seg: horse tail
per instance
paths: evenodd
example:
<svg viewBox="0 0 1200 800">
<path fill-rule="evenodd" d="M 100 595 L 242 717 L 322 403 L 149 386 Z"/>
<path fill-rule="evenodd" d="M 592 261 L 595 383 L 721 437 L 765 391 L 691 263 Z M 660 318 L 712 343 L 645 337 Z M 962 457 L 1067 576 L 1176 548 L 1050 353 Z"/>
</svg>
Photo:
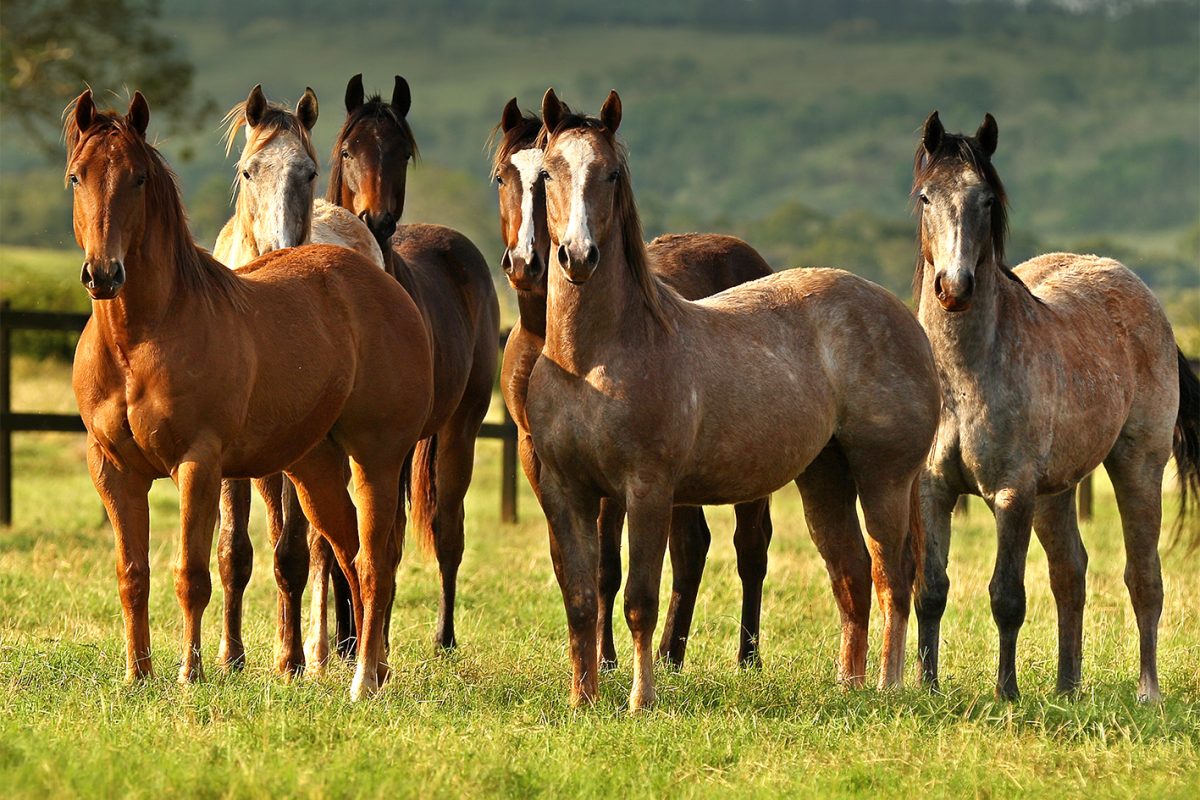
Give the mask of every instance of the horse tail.
<svg viewBox="0 0 1200 800">
<path fill-rule="evenodd" d="M 908 545 L 909 553 L 915 565 L 915 573 L 913 579 L 913 591 L 918 597 L 924 588 L 925 576 L 925 558 L 926 536 L 921 510 L 921 494 L 920 489 L 921 475 L 919 471 L 912 481 L 910 492 L 909 531 Z"/>
<path fill-rule="evenodd" d="M 437 499 L 436 474 L 437 470 L 437 434 L 418 442 L 414 449 L 408 474 L 407 491 L 411 525 L 423 551 L 428 554 L 436 553 L 434 521 L 436 515 Z"/>
<path fill-rule="evenodd" d="M 1177 538 L 1182 534 L 1185 518 L 1194 511 L 1195 504 L 1200 501 L 1200 379 L 1177 346 L 1180 392 L 1179 407 L 1174 431 L 1173 450 L 1181 493 L 1180 511 L 1175 524 L 1175 534 Z M 1200 547 L 1200 525 L 1193 525 L 1187 549 L 1189 553 Z"/>
</svg>

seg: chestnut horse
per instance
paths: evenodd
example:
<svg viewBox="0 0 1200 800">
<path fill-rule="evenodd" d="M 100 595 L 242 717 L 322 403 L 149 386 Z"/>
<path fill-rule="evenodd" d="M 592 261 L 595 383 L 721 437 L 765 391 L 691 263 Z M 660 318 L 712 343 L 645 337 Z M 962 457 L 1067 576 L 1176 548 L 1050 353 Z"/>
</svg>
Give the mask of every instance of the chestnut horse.
<svg viewBox="0 0 1200 800">
<path fill-rule="evenodd" d="M 628 513 L 629 563 L 624 610 L 635 643 L 631 711 L 655 702 L 652 642 L 663 558 L 674 505 L 730 504 L 758 499 L 794 480 L 800 488 L 811 533 L 825 559 L 843 619 L 839 678 L 854 686 L 863 682 L 872 577 L 885 615 L 880 686 L 899 685 L 903 678 L 905 632 L 921 539 L 917 497 L 919 476 L 936 429 L 939 399 L 936 370 L 926 336 L 904 304 L 877 285 L 837 269 L 791 270 L 758 279 L 696 302 L 681 298 L 651 271 L 623 152 L 615 137 L 622 115 L 619 97 L 611 92 L 598 118 L 567 114 L 551 89 L 542 102 L 547 137 L 543 165 L 551 250 L 545 347 L 529 378 L 527 414 L 540 467 L 541 494 L 551 533 L 551 553 L 566 607 L 573 672 L 571 700 L 589 703 L 598 690 L 596 518 L 601 497 L 619 498 Z M 859 529 L 855 500 L 863 503 L 870 551 Z"/>
<path fill-rule="evenodd" d="M 365 224 L 348 211 L 314 196 L 319 163 L 309 137 L 318 117 L 317 97 L 308 88 L 293 112 L 284 106 L 268 102 L 260 85 L 254 86 L 246 99 L 226 113 L 226 153 L 231 149 L 239 129 L 246 129 L 246 143 L 237 165 L 237 198 L 235 214 L 220 231 L 213 256 L 230 268 L 237 268 L 270 251 L 312 243 L 332 244 L 352 248 L 383 269 L 383 259 L 378 246 Z M 301 608 L 304 585 L 308 576 L 308 528 L 293 487 L 280 473 L 254 482 L 266 505 L 278 592 L 276 667 L 283 673 L 297 673 L 306 666 L 301 640 Z M 238 668 L 244 665 L 245 652 L 241 634 L 242 598 L 253 567 L 253 549 L 248 530 L 250 507 L 249 481 L 227 480 L 222 483 L 222 509 L 218 543 L 218 558 L 225 597 L 223 628 L 219 659 L 224 666 Z M 310 666 L 319 670 L 324 662 L 315 660 Z"/>
<path fill-rule="evenodd" d="M 1005 264 L 1006 194 L 992 162 L 999 131 L 990 113 L 973 137 L 946 133 L 935 111 L 927 120 L 915 155 L 913 193 L 918 209 L 919 248 L 914 283 L 919 318 L 932 343 L 942 383 L 943 403 L 937 438 L 922 485 L 923 516 L 928 535 L 924 588 L 916 604 L 924 681 L 937 685 L 940 623 L 949 584 L 946 572 L 952 510 L 960 494 L 981 495 L 995 514 L 998 556 L 988 591 L 1000 641 L 996 693 L 1001 698 L 1016 698 L 1016 639 L 1026 613 L 1024 570 L 1032 528 L 1045 549 L 1058 615 L 1058 692 L 1075 692 L 1080 681 L 1087 556 L 1079 533 L 1074 500 L 1076 483 L 1103 462 L 1114 487 L 1123 528 L 1127 562 L 1125 575 L 1139 631 L 1140 655 L 1139 699 L 1154 700 L 1160 696 L 1157 672 L 1157 631 L 1163 597 L 1159 547 L 1164 466 L 1174 451 L 1185 503 L 1200 489 L 1200 384 L 1178 349 L 1161 304 L 1132 271 L 1110 258 L 1060 253 L 1040 256 L 1010 270 Z"/>
<path fill-rule="evenodd" d="M 498 186 L 501 230 L 506 249 L 500 265 L 518 296 L 519 317 L 508 337 L 501 369 L 502 393 L 519 431 L 519 450 L 523 469 L 536 495 L 540 494 L 537 463 L 525 411 L 529 375 L 545 341 L 547 262 L 550 246 L 547 229 L 544 188 L 540 176 L 543 152 L 537 138 L 543 123 L 535 114 L 522 114 L 514 97 L 505 107 L 497 130 L 492 175 Z M 747 243 L 730 236 L 692 234 L 661 236 L 647 246 L 652 268 L 661 279 L 687 299 L 697 299 L 772 273 L 768 264 Z M 669 664 L 682 667 L 699 586 L 711 537 L 702 509 L 693 505 L 675 508 L 669 540 L 673 579 L 672 594 L 658 656 Z M 759 622 L 771 527 L 768 498 L 735 506 L 736 524 L 734 538 L 743 593 L 738 659 L 742 666 L 759 666 Z M 615 500 L 602 499 L 597 527 L 600 540 L 600 587 L 601 663 L 606 669 L 617 665 L 611 618 L 621 578 L 620 551 L 624 512 Z"/>
<path fill-rule="evenodd" d="M 394 575 L 405 518 L 400 493 L 405 466 L 428 415 L 433 389 L 430 347 L 418 311 L 405 292 L 364 258 L 344 248 L 319 245 L 273 252 L 234 273 L 192 242 L 174 177 L 162 157 L 145 139 L 150 107 L 138 92 L 124 117 L 96 110 L 88 89 L 66 114 L 67 174 L 74 191 L 74 230 L 85 257 L 81 278 L 92 299 L 92 316 L 78 341 L 72 383 L 88 435 L 88 469 L 115 531 L 119 587 L 126 627 L 127 678 L 151 674 L 149 623 L 149 489 L 154 479 L 171 476 L 181 494 L 181 546 L 175 572 L 176 593 L 185 618 L 180 681 L 202 679 L 201 618 L 211 592 L 209 560 L 222 477 L 253 478 L 284 471 L 295 484 L 303 511 L 331 545 L 350 582 L 362 642 L 351 694 L 354 699 L 374 691 L 387 670 L 382 657 L 384 615 L 394 591 Z M 351 501 L 343 476 L 348 455 L 357 503 Z"/>
<path fill-rule="evenodd" d="M 387 269 L 409 293 L 420 310 L 433 351 L 434 403 L 414 458 L 410 489 L 412 523 L 423 545 L 435 552 L 439 565 L 441 588 L 435 644 L 445 650 L 456 646 L 454 615 L 457 575 L 463 552 L 464 498 L 472 477 L 475 441 L 491 399 L 496 374 L 499 307 L 492 278 L 482 254 L 463 234 L 443 226 L 424 224 L 396 226 L 403 210 L 407 169 L 418 150 L 406 117 L 412 101 L 407 81 L 396 75 L 391 103 L 376 96 L 365 98 L 361 74 L 349 80 L 345 98 L 347 117 L 334 142 L 327 200 L 348 209 L 367 223 L 381 248 Z M 339 639 L 348 620 L 343 613 L 339 621 Z"/>
</svg>

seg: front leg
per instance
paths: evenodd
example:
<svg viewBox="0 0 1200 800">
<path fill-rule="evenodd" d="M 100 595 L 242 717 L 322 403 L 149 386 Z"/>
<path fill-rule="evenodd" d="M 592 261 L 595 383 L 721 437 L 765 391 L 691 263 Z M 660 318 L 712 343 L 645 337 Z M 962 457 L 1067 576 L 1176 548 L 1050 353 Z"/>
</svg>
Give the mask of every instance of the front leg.
<svg viewBox="0 0 1200 800">
<path fill-rule="evenodd" d="M 938 690 L 939 677 L 940 624 L 945 610 L 949 587 L 947 566 L 951 535 L 952 514 L 959 495 L 952 491 L 939 479 L 926 472 L 921 479 L 921 512 L 925 533 L 925 557 L 923 582 L 917 597 L 915 608 L 918 622 L 918 654 L 921 662 L 923 683 L 932 691 Z"/>
<path fill-rule="evenodd" d="M 118 587 L 125 627 L 126 661 L 126 682 L 152 676 L 152 668 L 148 619 L 149 577 L 149 518 L 148 493 L 153 479 L 116 464 L 108 459 L 100 445 L 89 435 L 88 439 L 87 462 L 93 483 L 104 505 L 114 533 Z"/>
<path fill-rule="evenodd" d="M 209 566 L 214 528 L 217 522 L 221 479 L 220 460 L 214 448 L 190 454 L 175 470 L 173 476 L 179 488 L 181 500 L 181 545 L 175 572 L 176 594 L 184 616 L 183 654 L 178 678 L 181 683 L 202 681 L 201 630 L 202 617 L 211 595 L 211 579 Z"/>
<path fill-rule="evenodd" d="M 996 689 L 996 696 L 1001 699 L 1014 700 L 1019 696 L 1016 677 L 1016 641 L 1025 617 L 1026 599 L 1024 580 L 1025 566 L 1032 528 L 1036 496 L 1033 489 L 1006 488 L 997 492 L 992 503 L 997 525 L 997 558 L 989 589 L 992 610 L 999 634 L 999 659 Z"/>
<path fill-rule="evenodd" d="M 547 516 L 552 561 L 562 594 L 569 628 L 569 648 L 573 671 L 570 695 L 570 705 L 578 706 L 594 702 L 598 694 L 599 653 L 598 648 L 598 543 L 593 526 L 599 511 L 600 497 L 582 487 L 572 485 L 544 466 L 541 472 L 542 504 Z"/>
<path fill-rule="evenodd" d="M 627 506 L 629 529 L 629 569 L 625 593 L 625 610 L 634 645 L 633 664 L 634 675 L 629 702 L 630 711 L 635 712 L 652 706 L 656 700 L 653 670 L 654 660 L 653 636 L 657 621 L 661 573 L 671 527 L 673 493 L 665 481 L 657 485 L 641 485 L 629 491 Z"/>
</svg>

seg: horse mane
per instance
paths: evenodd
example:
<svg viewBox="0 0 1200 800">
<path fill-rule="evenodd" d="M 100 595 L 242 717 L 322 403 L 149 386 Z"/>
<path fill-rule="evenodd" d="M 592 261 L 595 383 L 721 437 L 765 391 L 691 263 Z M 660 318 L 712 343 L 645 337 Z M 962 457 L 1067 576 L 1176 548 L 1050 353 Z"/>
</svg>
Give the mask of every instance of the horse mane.
<svg viewBox="0 0 1200 800">
<path fill-rule="evenodd" d="M 410 147 L 414 161 L 419 160 L 419 149 L 414 135 L 405 117 L 398 113 L 392 105 L 382 99 L 380 95 L 376 94 L 371 96 L 361 105 L 347 115 L 336 137 L 332 150 L 329 182 L 326 199 L 335 204 L 339 203 L 343 186 L 342 160 L 339 156 L 351 131 L 361 122 L 368 119 L 389 120 L 396 124 Z"/>
<path fill-rule="evenodd" d="M 226 155 L 232 151 L 237 132 L 245 126 L 248 130 L 246 147 L 243 153 L 243 157 L 253 156 L 281 134 L 292 133 L 299 138 L 307 154 L 313 159 L 314 163 L 319 163 L 309 130 L 303 125 L 293 111 L 283 104 L 269 103 L 260 124 L 253 128 L 249 128 L 245 115 L 246 101 L 242 101 L 232 107 L 224 116 L 221 122 Z"/>
<path fill-rule="evenodd" d="M 75 119 L 74 102 L 65 110 L 64 135 L 68 151 L 67 170 L 85 143 L 98 136 L 114 136 L 140 152 L 148 165 L 145 188 L 148 206 L 154 210 L 152 215 L 170 236 L 171 261 L 182 291 L 210 299 L 213 289 L 239 308 L 244 307 L 243 288 L 233 272 L 215 260 L 209 253 L 194 242 L 182 202 L 177 177 L 160 153 L 120 115 L 112 110 L 96 111 L 91 125 L 83 132 L 79 129 Z M 69 180 L 69 174 L 64 173 L 64 181 Z"/>
<path fill-rule="evenodd" d="M 657 278 L 651 269 L 639 214 L 633 192 L 626 146 L 597 118 L 567 111 L 553 132 L 542 128 L 535 143 L 545 149 L 558 137 L 571 130 L 593 130 L 600 134 L 615 151 L 621 168 L 615 185 L 614 211 L 623 240 L 625 260 L 652 316 L 663 329 L 669 332 L 675 329 L 668 309 L 680 304 L 682 300 L 677 293 Z"/>
<path fill-rule="evenodd" d="M 490 133 L 485 147 L 493 151 L 490 180 L 495 180 L 501 168 L 514 153 L 536 146 L 542 126 L 542 119 L 532 112 L 523 112 L 520 122 L 506 132 L 502 130 L 502 123 L 497 123 Z"/>
<path fill-rule="evenodd" d="M 921 224 L 924 204 L 918 201 L 921 186 L 940 172 L 956 172 L 964 168 L 969 169 L 981 178 L 995 194 L 997 201 L 992 204 L 990 229 L 993 258 L 1003 275 L 1016 283 L 1033 297 L 1037 299 L 1022 280 L 1005 262 L 1005 245 L 1008 232 L 1008 198 L 1004 187 L 990 159 L 975 137 L 946 132 L 935 153 L 931 155 L 925 151 L 923 143 L 918 144 L 914 157 L 914 178 L 909 197 L 916 205 L 918 225 L 918 243 L 912 288 L 915 303 L 919 305 L 925 265 L 922 238 L 924 228 Z"/>
</svg>

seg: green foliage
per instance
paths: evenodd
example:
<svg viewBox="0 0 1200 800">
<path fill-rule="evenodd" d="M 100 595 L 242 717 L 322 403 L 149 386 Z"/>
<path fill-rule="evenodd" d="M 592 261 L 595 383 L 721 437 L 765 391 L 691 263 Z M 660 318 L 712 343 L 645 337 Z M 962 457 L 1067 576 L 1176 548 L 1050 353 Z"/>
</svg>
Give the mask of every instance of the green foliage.
<svg viewBox="0 0 1200 800">
<path fill-rule="evenodd" d="M 13 309 L 51 311 L 91 311 L 88 296 L 79 281 L 80 257 L 73 251 L 56 251 L 22 247 L 0 246 L 0 299 L 8 300 Z M 68 361 L 73 357 L 77 336 L 73 334 L 43 331 L 17 331 L 12 334 L 12 346 L 15 353 L 40 359 L 51 358 Z"/>
</svg>

